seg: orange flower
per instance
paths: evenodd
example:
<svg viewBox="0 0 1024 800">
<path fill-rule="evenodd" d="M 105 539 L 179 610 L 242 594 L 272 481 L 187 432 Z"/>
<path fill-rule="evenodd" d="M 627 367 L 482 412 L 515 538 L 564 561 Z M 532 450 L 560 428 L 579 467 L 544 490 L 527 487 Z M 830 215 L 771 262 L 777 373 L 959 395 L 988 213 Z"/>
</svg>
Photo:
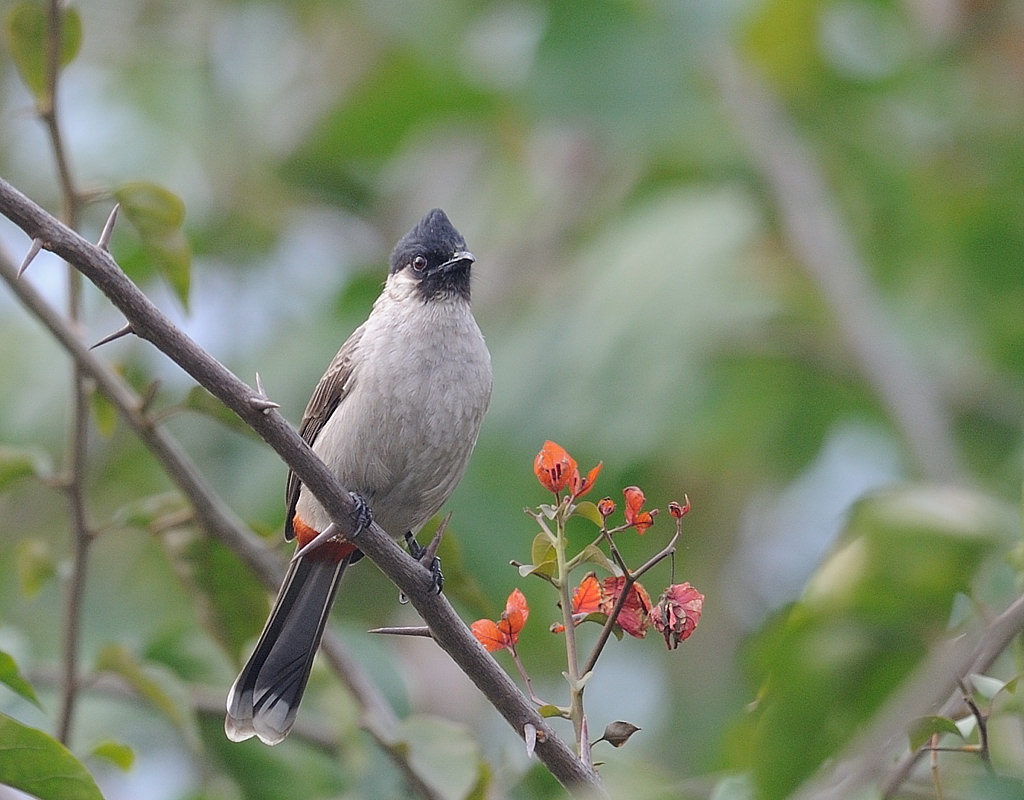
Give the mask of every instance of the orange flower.
<svg viewBox="0 0 1024 800">
<path fill-rule="evenodd" d="M 517 587 L 508 597 L 505 609 L 498 622 L 486 619 L 478 620 L 471 625 L 471 631 L 480 643 L 491 653 L 505 648 L 514 654 L 519 634 L 528 618 L 529 612 L 526 598 Z"/>
<path fill-rule="evenodd" d="M 578 473 L 578 466 L 576 461 L 558 444 L 548 440 L 535 458 L 534 471 L 542 486 L 556 494 L 560 493 L 568 484 L 572 472 Z"/>
<path fill-rule="evenodd" d="M 616 504 L 612 501 L 610 497 L 605 497 L 597 503 L 597 507 L 600 514 L 605 520 L 615 512 L 616 508 Z"/>
<path fill-rule="evenodd" d="M 641 583 L 637 582 L 632 585 L 616 620 L 617 624 L 627 633 L 636 638 L 644 638 L 651 623 L 650 612 L 652 604 L 648 593 Z M 616 577 L 605 578 L 602 588 L 601 611 L 610 615 L 622 593 L 626 580 L 624 576 Z"/>
<path fill-rule="evenodd" d="M 590 614 L 601 610 L 603 589 L 594 572 L 589 572 L 583 579 L 575 591 L 572 600 L 572 617 L 573 625 L 577 626 Z M 560 623 L 556 623 L 551 626 L 552 633 L 561 633 L 565 632 L 565 626 Z"/>
<path fill-rule="evenodd" d="M 652 616 L 655 629 L 662 633 L 669 649 L 674 649 L 692 634 L 699 622 L 702 614 L 704 595 L 686 582 L 669 586 L 662 595 Z"/>
<path fill-rule="evenodd" d="M 641 536 L 654 522 L 654 512 L 641 511 L 645 498 L 643 491 L 634 485 L 623 490 L 626 503 L 625 516 L 627 524 L 633 526 Z"/>
<path fill-rule="evenodd" d="M 602 462 L 590 471 L 585 479 L 581 478 L 577 462 L 558 444 L 549 440 L 535 458 L 534 471 L 541 485 L 558 495 L 567 487 L 573 500 L 589 492 L 602 466 Z"/>
</svg>

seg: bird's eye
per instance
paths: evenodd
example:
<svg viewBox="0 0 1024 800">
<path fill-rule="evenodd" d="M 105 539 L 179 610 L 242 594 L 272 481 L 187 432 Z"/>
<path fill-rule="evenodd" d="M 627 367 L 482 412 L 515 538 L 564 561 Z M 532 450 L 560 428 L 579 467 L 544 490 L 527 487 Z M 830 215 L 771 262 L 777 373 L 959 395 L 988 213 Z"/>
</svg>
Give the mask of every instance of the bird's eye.
<svg viewBox="0 0 1024 800">
<path fill-rule="evenodd" d="M 427 259 L 421 255 L 417 255 L 412 259 L 411 265 L 414 270 L 418 272 L 422 272 L 426 268 L 427 264 Z"/>
</svg>

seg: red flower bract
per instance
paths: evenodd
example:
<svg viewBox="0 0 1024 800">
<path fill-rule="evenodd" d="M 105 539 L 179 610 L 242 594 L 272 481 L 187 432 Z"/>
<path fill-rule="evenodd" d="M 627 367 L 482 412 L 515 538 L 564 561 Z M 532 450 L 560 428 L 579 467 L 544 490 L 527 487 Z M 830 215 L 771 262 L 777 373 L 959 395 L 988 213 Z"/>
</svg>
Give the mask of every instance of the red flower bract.
<svg viewBox="0 0 1024 800">
<path fill-rule="evenodd" d="M 556 494 L 560 493 L 569 483 L 571 474 L 578 474 L 578 466 L 576 461 L 570 456 L 566 450 L 556 443 L 548 440 L 535 458 L 534 471 L 542 486 Z"/>
<path fill-rule="evenodd" d="M 692 634 L 699 623 L 702 613 L 704 596 L 687 582 L 670 585 L 661 596 L 655 609 L 652 613 L 652 618 L 655 629 L 662 633 L 669 649 L 674 649 Z"/>
<path fill-rule="evenodd" d="M 585 478 L 581 478 L 577 462 L 569 454 L 566 450 L 556 443 L 548 440 L 535 458 L 534 471 L 541 485 L 557 495 L 567 488 L 573 500 L 589 492 L 602 466 L 601 462 L 589 472 Z"/>
<path fill-rule="evenodd" d="M 644 638 L 651 622 L 650 618 L 651 600 L 647 591 L 639 582 L 632 584 L 615 622 L 627 633 L 636 638 Z M 602 587 L 601 611 L 610 615 L 623 591 L 626 581 L 625 577 L 613 577 L 605 578 Z"/>
<path fill-rule="evenodd" d="M 635 528 L 638 534 L 643 534 L 654 522 L 654 513 L 641 511 L 646 498 L 640 487 L 630 486 L 623 490 L 626 504 L 625 513 L 626 522 Z"/>
<path fill-rule="evenodd" d="M 517 587 L 508 597 L 505 609 L 497 623 L 487 619 L 478 620 L 471 625 L 471 631 L 476 638 L 490 653 L 502 649 L 506 649 L 514 653 L 519 634 L 528 618 L 529 610 L 525 597 Z"/>
<path fill-rule="evenodd" d="M 589 572 L 585 576 L 573 594 L 572 603 L 572 619 L 574 627 L 578 625 L 590 614 L 601 610 L 603 595 L 603 589 L 594 572 Z M 555 623 L 550 627 L 552 633 L 561 633 L 565 632 L 565 626 L 561 623 Z"/>
</svg>

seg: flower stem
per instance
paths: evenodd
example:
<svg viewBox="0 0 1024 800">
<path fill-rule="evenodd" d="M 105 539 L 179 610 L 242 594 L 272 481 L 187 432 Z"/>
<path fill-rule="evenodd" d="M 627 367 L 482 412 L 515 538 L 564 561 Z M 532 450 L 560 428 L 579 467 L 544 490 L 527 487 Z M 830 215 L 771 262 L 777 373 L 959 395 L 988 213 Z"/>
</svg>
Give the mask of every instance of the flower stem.
<svg viewBox="0 0 1024 800">
<path fill-rule="evenodd" d="M 579 661 L 574 622 L 572 616 L 572 601 L 569 574 L 569 565 L 566 553 L 567 546 L 566 523 L 571 514 L 572 508 L 571 500 L 567 498 L 560 506 L 556 515 L 555 547 L 558 583 L 561 596 L 561 606 L 565 635 L 567 659 L 567 669 L 566 674 L 570 687 L 569 716 L 573 723 L 578 753 L 585 763 L 590 763 L 589 747 L 585 743 L 586 722 L 583 706 L 583 687 L 580 683 Z"/>
</svg>

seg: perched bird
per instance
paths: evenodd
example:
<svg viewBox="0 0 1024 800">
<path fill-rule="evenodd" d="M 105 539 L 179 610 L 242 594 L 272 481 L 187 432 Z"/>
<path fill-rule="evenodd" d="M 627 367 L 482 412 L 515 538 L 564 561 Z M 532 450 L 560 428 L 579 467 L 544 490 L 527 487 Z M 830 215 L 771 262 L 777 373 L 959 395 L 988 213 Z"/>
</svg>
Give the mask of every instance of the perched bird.
<svg viewBox="0 0 1024 800">
<path fill-rule="evenodd" d="M 298 432 L 339 479 L 372 513 L 373 519 L 393 537 L 416 533 L 447 501 L 464 473 L 490 399 L 492 380 L 490 356 L 470 307 L 470 273 L 474 258 L 444 212 L 435 208 L 398 242 L 391 256 L 388 278 L 367 319 L 343 344 L 314 390 Z M 287 479 L 285 536 L 299 545 L 255 650 L 228 693 L 225 730 L 229 740 L 242 741 L 255 735 L 269 746 L 282 741 L 291 729 L 340 579 L 347 566 L 361 556 L 353 543 L 333 534 L 330 516 L 291 471 Z"/>
</svg>

